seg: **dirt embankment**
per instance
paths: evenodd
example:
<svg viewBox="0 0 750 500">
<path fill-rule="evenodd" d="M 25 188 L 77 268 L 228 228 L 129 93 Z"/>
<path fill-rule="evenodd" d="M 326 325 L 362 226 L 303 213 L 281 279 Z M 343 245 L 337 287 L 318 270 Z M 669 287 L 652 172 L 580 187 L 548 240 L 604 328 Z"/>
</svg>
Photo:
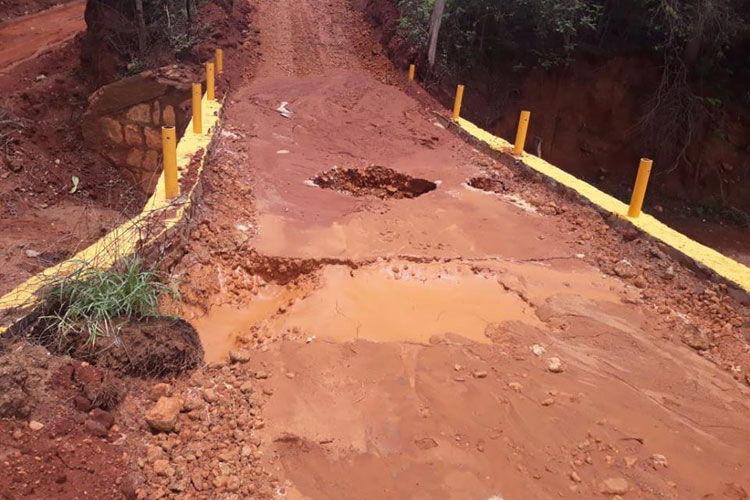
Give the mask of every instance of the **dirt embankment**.
<svg viewBox="0 0 750 500">
<path fill-rule="evenodd" d="M 3 227 L 0 243 L 3 262 L 0 266 L 0 293 L 6 292 L 35 273 L 72 255 L 103 235 L 120 222 L 140 209 L 145 198 L 129 178 L 98 155 L 87 150 L 81 137 L 80 120 L 86 108 L 90 88 L 78 71 L 79 42 L 73 41 L 54 49 L 49 53 L 21 64 L 10 74 L 0 75 L 0 89 L 8 98 L 0 107 L 8 122 L 0 133 L 3 143 L 0 152 L 0 223 Z"/>
</svg>

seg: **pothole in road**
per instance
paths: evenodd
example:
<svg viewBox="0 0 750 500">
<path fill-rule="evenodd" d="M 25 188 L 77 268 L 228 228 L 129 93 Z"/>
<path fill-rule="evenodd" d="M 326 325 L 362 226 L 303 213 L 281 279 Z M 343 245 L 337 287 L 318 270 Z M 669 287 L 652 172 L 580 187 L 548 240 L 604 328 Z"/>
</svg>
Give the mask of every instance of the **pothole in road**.
<svg viewBox="0 0 750 500">
<path fill-rule="evenodd" d="M 363 169 L 335 167 L 316 176 L 311 180 L 315 185 L 322 188 L 331 189 L 356 196 L 372 195 L 382 199 L 389 198 L 399 199 L 404 198 L 415 198 L 436 189 L 438 184 L 428 180 L 409 176 L 383 166 L 371 166 Z"/>
</svg>

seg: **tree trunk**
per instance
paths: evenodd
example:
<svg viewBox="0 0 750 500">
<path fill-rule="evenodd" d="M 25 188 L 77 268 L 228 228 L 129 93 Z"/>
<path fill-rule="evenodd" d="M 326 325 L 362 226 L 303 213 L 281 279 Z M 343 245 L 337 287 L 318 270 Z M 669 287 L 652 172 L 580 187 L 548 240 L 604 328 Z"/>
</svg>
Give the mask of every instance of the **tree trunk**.
<svg viewBox="0 0 750 500">
<path fill-rule="evenodd" d="M 141 56 L 145 55 L 146 49 L 147 39 L 147 35 L 144 15 L 143 6 L 143 0 L 135 0 L 135 3 L 137 20 L 138 40 L 139 52 Z"/>
<path fill-rule="evenodd" d="M 435 61 L 438 36 L 442 20 L 443 13 L 445 8 L 446 0 L 436 0 L 430 21 L 428 41 L 428 61 L 430 66 L 433 66 Z"/>
</svg>

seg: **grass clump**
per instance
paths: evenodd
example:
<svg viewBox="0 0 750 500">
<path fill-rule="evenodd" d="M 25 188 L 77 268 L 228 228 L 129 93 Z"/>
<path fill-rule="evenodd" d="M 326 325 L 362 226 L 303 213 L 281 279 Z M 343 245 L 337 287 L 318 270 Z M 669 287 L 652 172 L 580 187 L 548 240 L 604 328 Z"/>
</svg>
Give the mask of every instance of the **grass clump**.
<svg viewBox="0 0 750 500">
<path fill-rule="evenodd" d="M 120 267 L 110 270 L 98 270 L 85 267 L 68 276 L 57 279 L 45 289 L 44 298 L 48 313 L 44 318 L 47 323 L 46 334 L 55 336 L 60 348 L 64 350 L 72 350 L 83 347 L 93 350 L 101 338 L 115 336 L 124 323 L 158 315 L 158 306 L 159 298 L 163 293 L 174 297 L 178 291 L 165 283 L 160 273 L 154 269 L 145 269 L 141 260 L 136 257 L 125 260 Z"/>
</svg>

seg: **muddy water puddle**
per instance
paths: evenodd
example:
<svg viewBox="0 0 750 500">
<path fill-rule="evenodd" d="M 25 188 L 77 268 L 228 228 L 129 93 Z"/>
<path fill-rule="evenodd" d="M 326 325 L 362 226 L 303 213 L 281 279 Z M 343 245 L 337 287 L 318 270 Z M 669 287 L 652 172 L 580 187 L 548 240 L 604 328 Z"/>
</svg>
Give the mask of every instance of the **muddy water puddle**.
<svg viewBox="0 0 750 500">
<path fill-rule="evenodd" d="M 487 342 L 484 332 L 487 323 L 509 320 L 537 322 L 533 309 L 514 293 L 505 290 L 491 273 L 475 273 L 463 266 L 419 265 L 399 262 L 391 265 L 353 270 L 343 266 L 330 266 L 322 272 L 320 287 L 303 300 L 291 307 L 288 314 L 273 319 L 268 326 L 273 329 L 302 332 L 306 336 L 342 341 L 354 339 L 365 339 L 375 341 L 407 341 L 428 342 L 431 336 L 438 334 L 453 333 L 481 342 Z"/>
<path fill-rule="evenodd" d="M 241 308 L 227 305 L 213 306 L 206 315 L 198 315 L 190 320 L 200 336 L 201 342 L 204 348 L 206 362 L 218 361 L 227 357 L 229 352 L 234 348 L 238 338 L 249 333 L 254 326 L 274 315 L 301 292 L 287 290 L 282 287 L 273 287 L 259 294 L 250 302 Z"/>
<path fill-rule="evenodd" d="M 315 287 L 289 289 L 271 284 L 244 306 L 215 306 L 207 315 L 191 319 L 199 333 L 209 362 L 225 358 L 239 338 L 248 335 L 257 327 L 266 339 L 281 335 L 302 340 L 325 339 L 337 341 L 364 339 L 375 341 L 409 341 L 427 343 L 432 336 L 448 333 L 457 334 L 478 342 L 489 342 L 484 333 L 488 323 L 517 320 L 532 325 L 542 325 L 535 310 L 546 298 L 558 293 L 580 293 L 596 301 L 618 301 L 619 286 L 602 282 L 601 276 L 576 263 L 567 264 L 558 269 L 546 264 L 512 263 L 484 265 L 450 262 L 417 263 L 398 260 L 353 269 L 343 265 L 332 265 L 321 269 Z"/>
</svg>

